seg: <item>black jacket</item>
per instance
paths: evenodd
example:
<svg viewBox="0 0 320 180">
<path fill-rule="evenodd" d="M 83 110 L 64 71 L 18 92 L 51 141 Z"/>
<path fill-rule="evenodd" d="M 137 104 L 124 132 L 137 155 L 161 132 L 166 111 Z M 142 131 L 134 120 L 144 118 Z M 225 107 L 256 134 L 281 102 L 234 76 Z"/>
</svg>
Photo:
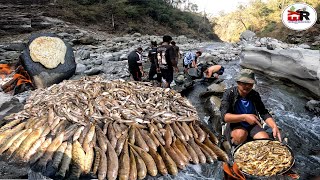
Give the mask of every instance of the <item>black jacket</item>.
<svg viewBox="0 0 320 180">
<path fill-rule="evenodd" d="M 142 66 L 142 62 L 140 58 L 140 56 L 139 56 L 137 51 L 132 51 L 128 56 L 128 60 L 129 70 L 132 71 L 139 71 L 139 66 Z"/>
<path fill-rule="evenodd" d="M 226 91 L 223 95 L 220 108 L 221 116 L 224 123 L 224 118 L 227 113 L 231 113 L 234 114 L 235 104 L 236 102 L 240 97 L 237 87 L 236 86 L 228 89 Z M 254 114 L 258 115 L 259 114 L 263 120 L 265 120 L 270 117 L 272 117 L 269 113 L 267 109 L 265 107 L 258 92 L 254 90 L 251 90 L 249 94 L 245 97 L 252 102 L 253 102 L 255 109 L 256 113 Z"/>
<path fill-rule="evenodd" d="M 156 64 L 157 58 L 157 48 L 153 48 L 149 51 L 148 56 L 148 57 L 150 61 L 152 64 Z"/>
</svg>

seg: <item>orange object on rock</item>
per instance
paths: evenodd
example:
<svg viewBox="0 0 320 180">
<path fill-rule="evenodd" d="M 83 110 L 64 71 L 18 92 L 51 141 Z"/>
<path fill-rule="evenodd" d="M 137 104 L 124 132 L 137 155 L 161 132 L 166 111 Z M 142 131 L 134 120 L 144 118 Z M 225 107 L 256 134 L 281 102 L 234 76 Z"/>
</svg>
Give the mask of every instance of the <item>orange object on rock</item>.
<svg viewBox="0 0 320 180">
<path fill-rule="evenodd" d="M 223 169 L 225 173 L 224 172 L 225 178 L 223 179 L 228 180 L 246 180 L 245 176 L 241 173 L 236 164 L 235 162 L 233 165 L 234 166 L 229 166 L 229 164 L 225 162 L 223 164 Z"/>
</svg>

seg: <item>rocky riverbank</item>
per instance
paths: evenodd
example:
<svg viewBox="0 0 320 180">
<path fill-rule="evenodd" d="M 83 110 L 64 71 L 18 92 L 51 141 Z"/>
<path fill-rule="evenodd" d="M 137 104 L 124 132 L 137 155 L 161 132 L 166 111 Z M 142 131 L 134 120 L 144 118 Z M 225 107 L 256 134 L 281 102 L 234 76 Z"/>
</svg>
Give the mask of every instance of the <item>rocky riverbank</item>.
<svg viewBox="0 0 320 180">
<path fill-rule="evenodd" d="M 161 42 L 162 36 L 144 35 L 136 33 L 119 37 L 102 32 L 81 28 L 61 21 L 59 26 L 49 29 L 38 31 L 38 33 L 47 32 L 56 34 L 71 45 L 74 51 L 77 64 L 76 74 L 71 79 L 77 79 L 83 76 L 87 76 L 101 74 L 107 79 L 129 79 L 128 65 L 127 58 L 128 53 L 138 47 L 142 47 L 144 51 L 143 57 L 146 71 L 148 66 L 147 53 L 149 48 L 150 41 L 154 41 Z M 213 64 L 214 63 L 224 64 L 238 62 L 242 53 L 241 65 L 266 73 L 275 67 L 268 67 L 268 71 L 259 67 L 266 67 L 263 64 L 276 57 L 281 59 L 283 54 L 278 53 L 271 58 L 267 59 L 273 51 L 281 46 L 286 46 L 281 50 L 290 52 L 291 48 L 299 48 L 297 45 L 291 45 L 285 44 L 273 39 L 267 38 L 245 37 L 239 44 L 234 44 L 211 42 L 200 42 L 195 39 L 190 39 L 184 36 L 173 37 L 183 54 L 188 51 L 202 50 L 203 54 L 199 61 Z M 16 63 L 27 42 L 31 34 L 19 34 L 21 35 L 3 37 L 0 46 L 0 63 Z M 13 96 L 6 94 L 0 92 L 0 119 L 6 115 L 20 110 L 23 106 L 25 100 L 28 96 L 28 92 Z M 210 95 L 208 101 L 211 108 L 211 112 L 215 119 L 214 122 L 217 127 L 215 130 L 220 131 L 218 119 L 219 115 L 218 107 L 221 99 L 209 94 L 217 95 L 222 93 L 226 87 L 223 82 L 218 85 L 212 85 L 202 96 Z M 13 168 L 7 169 L 2 168 L 0 172 L 7 178 L 16 178 L 21 177 L 27 173 L 26 168 L 23 174 L 13 174 L 17 170 Z M 316 68 L 320 68 L 316 64 L 306 66 L 307 73 L 313 75 L 313 80 L 318 81 L 319 75 L 315 76 Z M 260 48 L 259 51 L 267 52 L 272 51 L 268 53 L 256 53 L 252 61 L 248 56 L 250 54 L 249 47 Z M 319 111 L 318 101 L 311 101 L 309 110 Z M 282 72 L 286 67 L 291 67 L 292 63 L 281 67 L 285 68 L 276 70 Z M 296 71 L 295 76 L 300 77 L 301 73 L 306 71 Z M 300 50 L 308 49 L 307 46 L 300 46 Z M 307 83 L 310 78 L 306 78 L 303 82 Z M 256 64 L 247 65 L 251 62 L 258 63 Z M 272 76 L 277 74 L 269 72 Z M 230 73 L 225 72 L 226 76 Z M 182 64 L 182 58 L 179 63 Z M 291 79 L 284 76 L 283 78 Z M 7 176 L 3 174 L 11 174 Z"/>
</svg>

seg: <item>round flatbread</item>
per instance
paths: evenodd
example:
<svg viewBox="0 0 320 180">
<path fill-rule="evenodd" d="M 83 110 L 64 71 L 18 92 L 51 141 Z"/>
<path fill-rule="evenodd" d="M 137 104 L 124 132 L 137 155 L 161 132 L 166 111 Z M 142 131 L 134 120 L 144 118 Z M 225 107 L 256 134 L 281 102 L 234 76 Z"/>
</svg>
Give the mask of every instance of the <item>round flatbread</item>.
<svg viewBox="0 0 320 180">
<path fill-rule="evenodd" d="M 29 46 L 30 54 L 31 58 L 34 62 L 38 62 L 40 63 L 47 68 L 52 69 L 57 67 L 60 63 L 64 65 L 64 60 L 67 49 L 66 45 L 65 44 L 61 39 L 56 37 L 51 37 L 43 36 L 37 38 L 33 40 Z"/>
</svg>

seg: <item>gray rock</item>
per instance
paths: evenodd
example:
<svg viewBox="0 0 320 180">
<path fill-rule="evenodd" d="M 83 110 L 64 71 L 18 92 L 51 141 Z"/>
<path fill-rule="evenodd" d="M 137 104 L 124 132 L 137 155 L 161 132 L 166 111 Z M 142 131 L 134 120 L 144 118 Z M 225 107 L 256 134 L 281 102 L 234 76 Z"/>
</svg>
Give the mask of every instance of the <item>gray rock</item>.
<svg viewBox="0 0 320 180">
<path fill-rule="evenodd" d="M 91 75 L 97 75 L 101 73 L 102 73 L 101 68 L 95 67 L 93 68 L 92 68 L 88 70 L 84 71 L 84 75 L 85 74 L 90 76 Z"/>
<path fill-rule="evenodd" d="M 276 45 L 271 43 L 268 43 L 266 47 L 268 48 L 266 49 L 273 50 L 276 48 Z"/>
<path fill-rule="evenodd" d="M 245 30 L 247 31 L 242 32 L 240 36 L 240 42 L 242 40 L 249 41 L 253 39 L 255 36 L 256 38 L 256 34 L 253 32 L 249 30 Z"/>
<path fill-rule="evenodd" d="M 261 45 L 266 45 L 267 41 L 267 38 L 265 37 L 261 38 L 260 41 Z"/>
<path fill-rule="evenodd" d="M 312 45 L 313 46 L 320 46 L 320 41 L 315 41 L 317 42 L 313 42 Z"/>
<path fill-rule="evenodd" d="M 122 54 L 120 57 L 120 61 L 127 60 L 128 59 L 128 55 L 126 54 Z"/>
<path fill-rule="evenodd" d="M 220 114 L 221 114 L 219 109 L 221 105 L 221 100 L 220 98 L 215 96 L 211 96 L 207 101 L 209 105 L 208 108 L 209 111 L 215 116 L 220 116 Z"/>
<path fill-rule="evenodd" d="M 264 47 L 245 47 L 242 53 L 242 58 L 239 65 L 249 68 L 260 71 L 269 75 L 284 78 L 289 80 L 309 90 L 315 94 L 315 95 L 320 96 L 320 61 L 319 63 L 320 56 L 320 52 L 316 50 L 311 50 L 298 48 L 282 49 L 269 50 Z"/>
<path fill-rule="evenodd" d="M 310 46 L 306 44 L 302 44 L 297 47 L 305 49 L 310 49 Z"/>
<path fill-rule="evenodd" d="M 2 49 L 9 51 L 19 51 L 19 52 L 24 50 L 26 47 L 25 43 L 9 43 L 11 44 L 7 44 L 2 47 Z"/>
<path fill-rule="evenodd" d="M 141 37 L 141 34 L 139 33 L 135 33 L 131 36 L 134 37 Z"/>
<path fill-rule="evenodd" d="M 102 60 L 100 59 L 96 59 L 98 60 L 93 60 L 93 64 L 96 65 L 101 65 L 102 64 Z"/>
<path fill-rule="evenodd" d="M 64 21 L 61 20 L 56 18 L 48 17 L 43 16 L 42 19 L 48 23 L 53 25 L 64 24 Z"/>
<path fill-rule="evenodd" d="M 129 46 L 133 46 L 138 44 L 140 43 L 136 40 L 132 41 L 131 40 L 128 44 Z"/>
<path fill-rule="evenodd" d="M 102 55 L 102 59 L 104 63 L 105 63 L 109 61 L 115 61 L 115 59 L 113 55 L 111 54 L 113 53 L 105 53 Z"/>
<path fill-rule="evenodd" d="M 214 83 L 209 86 L 207 88 L 208 91 L 211 91 L 219 93 L 224 93 L 226 89 L 226 87 L 225 83 L 221 83 L 217 84 Z"/>
<path fill-rule="evenodd" d="M 23 109 L 23 105 L 24 104 L 20 103 L 19 99 L 15 98 L 15 97 L 10 95 L 3 92 L 0 92 L 0 120 L 1 120 L 6 116 L 10 114 L 18 112 Z"/>
<path fill-rule="evenodd" d="M 13 59 L 18 59 L 20 55 L 20 52 L 14 51 L 7 51 L 1 54 L 5 57 L 5 59 L 15 60 Z"/>
<path fill-rule="evenodd" d="M 87 67 L 84 65 L 80 63 L 77 63 L 76 70 L 75 74 L 80 74 L 84 73 L 85 70 L 86 72 Z"/>
<path fill-rule="evenodd" d="M 96 44 L 97 42 L 97 41 L 94 37 L 90 36 L 86 36 L 88 37 L 83 37 L 79 39 L 80 44 L 89 45 Z"/>
<path fill-rule="evenodd" d="M 81 60 L 89 59 L 90 57 L 90 51 L 82 49 L 80 49 L 76 51 L 75 55 L 75 59 L 78 60 L 80 59 Z"/>
<path fill-rule="evenodd" d="M 111 39 L 114 40 L 112 41 L 117 43 L 122 42 L 127 42 L 128 40 L 128 38 L 126 37 L 118 37 Z"/>
<path fill-rule="evenodd" d="M 63 32 L 64 33 L 58 33 L 57 35 L 60 37 L 64 38 L 68 38 L 72 36 L 71 34 Z"/>
<path fill-rule="evenodd" d="M 318 115 L 320 115 L 320 101 L 312 100 L 311 100 L 307 102 L 306 105 L 306 109 Z"/>
</svg>

